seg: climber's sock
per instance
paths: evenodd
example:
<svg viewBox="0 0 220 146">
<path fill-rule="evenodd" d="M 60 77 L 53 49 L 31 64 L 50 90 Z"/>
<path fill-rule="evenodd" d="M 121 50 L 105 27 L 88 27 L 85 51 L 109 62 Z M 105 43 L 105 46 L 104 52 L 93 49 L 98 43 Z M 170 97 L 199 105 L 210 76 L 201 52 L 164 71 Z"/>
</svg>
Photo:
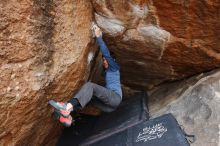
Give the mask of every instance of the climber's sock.
<svg viewBox="0 0 220 146">
<path fill-rule="evenodd" d="M 77 111 L 82 108 L 77 98 L 73 98 L 69 100 L 68 103 L 71 103 L 73 106 L 73 110 L 76 111 Z"/>
</svg>

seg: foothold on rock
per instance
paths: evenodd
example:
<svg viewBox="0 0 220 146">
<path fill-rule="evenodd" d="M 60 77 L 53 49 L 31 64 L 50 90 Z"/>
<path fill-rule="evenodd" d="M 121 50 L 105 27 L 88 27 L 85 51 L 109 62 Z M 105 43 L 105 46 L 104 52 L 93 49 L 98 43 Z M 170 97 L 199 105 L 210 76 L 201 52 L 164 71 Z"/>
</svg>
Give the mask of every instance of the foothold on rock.
<svg viewBox="0 0 220 146">
<path fill-rule="evenodd" d="M 10 92 L 12 90 L 11 87 L 7 87 L 7 92 Z"/>
<path fill-rule="evenodd" d="M 16 86 L 15 89 L 17 91 L 21 88 L 18 86 Z"/>
<path fill-rule="evenodd" d="M 38 83 L 34 83 L 32 86 L 32 90 L 37 91 L 41 89 L 41 85 Z"/>
<path fill-rule="evenodd" d="M 20 96 L 20 94 L 16 94 L 16 98 L 19 98 Z"/>
<path fill-rule="evenodd" d="M 15 74 L 12 74 L 11 77 L 11 79 L 14 79 L 15 78 Z"/>
</svg>

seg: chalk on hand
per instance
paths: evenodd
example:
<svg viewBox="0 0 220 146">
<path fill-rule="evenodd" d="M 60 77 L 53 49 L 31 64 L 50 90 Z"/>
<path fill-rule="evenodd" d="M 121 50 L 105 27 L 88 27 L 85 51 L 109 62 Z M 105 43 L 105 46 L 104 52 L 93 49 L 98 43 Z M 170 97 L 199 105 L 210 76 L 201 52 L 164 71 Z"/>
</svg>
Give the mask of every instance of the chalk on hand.
<svg viewBox="0 0 220 146">
<path fill-rule="evenodd" d="M 95 36 L 95 31 L 98 27 L 96 23 L 94 22 L 92 22 L 91 28 L 92 30 L 92 34 L 94 38 Z"/>
<path fill-rule="evenodd" d="M 92 27 L 91 28 L 93 31 L 97 29 L 98 27 L 96 23 L 94 22 L 92 22 Z"/>
</svg>

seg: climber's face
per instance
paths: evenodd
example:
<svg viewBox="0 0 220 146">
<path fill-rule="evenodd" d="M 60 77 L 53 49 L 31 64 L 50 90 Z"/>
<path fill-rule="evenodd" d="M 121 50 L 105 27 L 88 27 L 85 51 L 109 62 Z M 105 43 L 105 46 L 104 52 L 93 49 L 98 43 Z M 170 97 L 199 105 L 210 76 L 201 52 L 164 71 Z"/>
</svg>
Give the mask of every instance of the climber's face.
<svg viewBox="0 0 220 146">
<path fill-rule="evenodd" d="M 109 65 L 108 64 L 107 60 L 103 57 L 103 66 L 106 70 L 107 69 Z"/>
</svg>

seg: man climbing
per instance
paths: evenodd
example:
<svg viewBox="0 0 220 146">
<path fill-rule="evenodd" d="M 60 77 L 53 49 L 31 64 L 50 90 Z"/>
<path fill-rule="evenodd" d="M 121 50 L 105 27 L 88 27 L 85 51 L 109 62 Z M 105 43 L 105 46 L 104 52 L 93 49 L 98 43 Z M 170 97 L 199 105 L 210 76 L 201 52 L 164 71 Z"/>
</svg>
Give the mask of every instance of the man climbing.
<svg viewBox="0 0 220 146">
<path fill-rule="evenodd" d="M 110 112 L 116 109 L 117 107 L 120 103 L 122 99 L 122 93 L 120 81 L 120 74 L 119 70 L 120 68 L 118 64 L 116 63 L 115 58 L 111 54 L 102 38 L 102 32 L 98 26 L 97 25 L 93 25 L 93 30 L 98 42 L 103 58 L 102 56 L 103 62 L 103 66 L 105 70 L 105 83 L 106 83 L 105 87 L 98 85 L 94 83 L 90 82 L 85 83 L 76 95 L 66 103 L 61 102 L 57 102 L 51 99 L 48 103 L 54 107 L 56 112 L 59 113 L 59 120 L 63 125 L 68 127 L 71 126 L 72 122 L 72 118 L 70 114 L 73 111 L 77 111 L 77 110 L 85 107 L 87 103 L 89 103 L 92 98 L 93 97 L 98 100 L 100 104 L 96 105 L 102 110 L 106 112 Z"/>
</svg>

